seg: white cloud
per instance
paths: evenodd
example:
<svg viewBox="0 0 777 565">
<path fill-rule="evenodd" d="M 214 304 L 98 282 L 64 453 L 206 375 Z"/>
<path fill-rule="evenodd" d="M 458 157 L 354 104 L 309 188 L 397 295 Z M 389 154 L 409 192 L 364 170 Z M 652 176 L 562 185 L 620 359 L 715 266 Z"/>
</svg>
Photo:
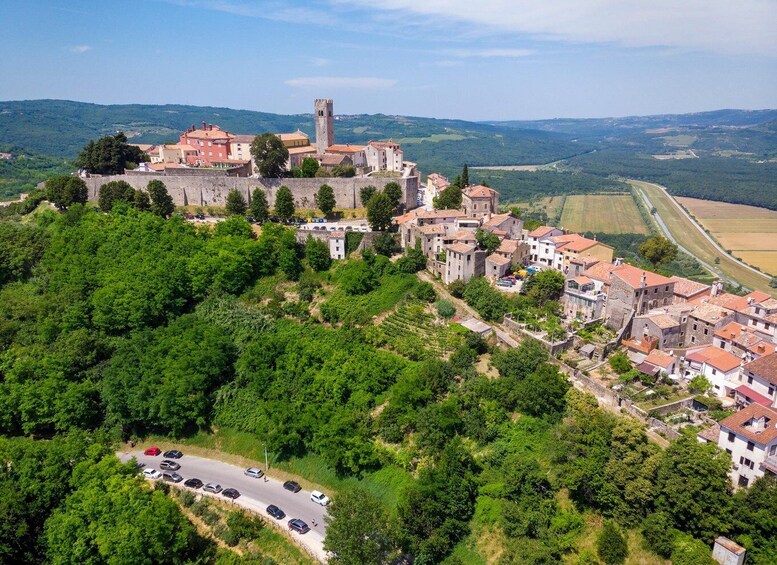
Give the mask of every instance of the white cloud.
<svg viewBox="0 0 777 565">
<path fill-rule="evenodd" d="M 490 49 L 450 49 L 443 52 L 449 55 L 455 57 L 470 58 L 517 58 L 526 57 L 535 53 L 533 50 L 523 49 L 495 48 Z"/>
<path fill-rule="evenodd" d="M 343 89 L 355 89 L 378 90 L 392 88 L 397 82 L 396 80 L 371 77 L 342 77 L 320 76 L 318 77 L 304 77 L 286 80 L 284 84 L 297 88 L 318 89 L 322 88 Z"/>
<path fill-rule="evenodd" d="M 429 23 L 456 22 L 488 30 L 529 35 L 535 38 L 580 43 L 612 44 L 625 47 L 670 47 L 723 53 L 777 55 L 777 34 L 774 29 L 777 18 L 777 2 L 770 0 L 653 0 L 646 1 L 600 0 L 593 2 L 577 0 L 482 0 L 386 0 L 376 3 L 371 0 L 330 0 L 333 4 L 360 6 L 374 10 L 382 9 L 393 12 L 397 21 L 403 13 L 410 17 L 427 16 Z"/>
<path fill-rule="evenodd" d="M 332 63 L 329 59 L 318 57 L 314 57 L 310 59 L 310 63 L 314 66 L 319 67 L 323 67 L 328 66 Z"/>
<path fill-rule="evenodd" d="M 296 23 L 300 24 L 311 23 L 330 25 L 334 25 L 337 21 L 330 12 L 291 5 L 282 1 L 274 0 L 267 0 L 260 2 L 249 2 L 238 0 L 160 0 L 168 3 L 183 7 L 204 9 L 222 12 L 238 16 Z"/>
<path fill-rule="evenodd" d="M 88 45 L 74 45 L 76 46 L 72 46 L 68 47 L 68 51 L 75 54 L 83 54 L 92 49 L 92 47 Z"/>
</svg>

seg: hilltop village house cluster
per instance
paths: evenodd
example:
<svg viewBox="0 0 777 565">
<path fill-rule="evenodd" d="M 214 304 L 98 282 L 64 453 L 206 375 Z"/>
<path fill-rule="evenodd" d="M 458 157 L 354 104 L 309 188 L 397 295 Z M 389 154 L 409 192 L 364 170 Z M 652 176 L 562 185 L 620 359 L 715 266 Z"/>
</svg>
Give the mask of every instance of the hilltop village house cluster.
<svg viewBox="0 0 777 565">
<path fill-rule="evenodd" d="M 301 166 L 304 158 L 315 158 L 320 166 L 330 170 L 337 165 L 351 165 L 362 175 L 382 171 L 408 175 L 414 173 L 415 164 L 404 161 L 401 145 L 390 141 L 371 141 L 364 145 L 334 144 L 334 126 L 333 99 L 318 99 L 314 101 L 315 144 L 311 144 L 308 135 L 301 131 L 276 133 L 290 154 L 285 169 Z M 138 145 L 149 157 L 150 163 L 141 165 L 139 172 L 169 172 L 174 175 L 174 169 L 215 168 L 229 170 L 236 176 L 249 176 L 257 170 L 249 148 L 257 135 L 236 134 L 221 129 L 218 125 L 210 124 L 203 121 L 200 127 L 192 125 L 180 135 L 178 144 Z"/>
<path fill-rule="evenodd" d="M 711 392 L 737 412 L 699 435 L 699 441 L 713 442 L 730 455 L 734 463 L 730 478 L 735 486 L 747 486 L 768 472 L 777 475 L 777 299 L 757 290 L 742 297 L 724 292 L 722 282 L 707 285 L 676 276 L 668 277 L 629 265 L 613 256 L 613 247 L 552 226 L 542 226 L 527 232 L 521 219 L 509 213 L 498 213 L 499 193 L 491 188 L 477 185 L 464 188 L 461 210 L 413 210 L 397 218 L 402 246 L 409 247 L 419 241 L 430 271 L 440 276 L 445 284 L 483 275 L 495 281 L 517 268 L 555 269 L 566 277 L 560 306 L 567 323 L 601 321 L 616 332 L 635 367 L 644 374 L 689 380 L 700 374 L 712 384 Z M 479 228 L 497 235 L 501 243 L 491 255 L 478 247 L 475 234 Z M 432 198 L 450 186 L 448 180 L 437 172 L 427 176 L 426 192 Z"/>
</svg>

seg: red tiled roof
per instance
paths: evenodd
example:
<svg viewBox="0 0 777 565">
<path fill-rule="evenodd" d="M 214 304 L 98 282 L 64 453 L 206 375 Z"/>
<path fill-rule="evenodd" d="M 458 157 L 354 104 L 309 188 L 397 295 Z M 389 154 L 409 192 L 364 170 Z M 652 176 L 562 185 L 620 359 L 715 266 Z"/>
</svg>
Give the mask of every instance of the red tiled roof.
<svg viewBox="0 0 777 565">
<path fill-rule="evenodd" d="M 763 341 L 762 341 L 747 348 L 750 352 L 761 357 L 775 353 L 777 349 L 777 345 Z"/>
<path fill-rule="evenodd" d="M 593 280 L 588 277 L 584 276 L 581 275 L 574 278 L 573 281 L 582 286 L 583 285 L 589 284 L 594 282 Z"/>
<path fill-rule="evenodd" d="M 701 363 L 705 363 L 725 373 L 729 372 L 740 366 L 741 359 L 724 350 L 710 345 L 699 349 L 686 356 L 686 360 Z"/>
<path fill-rule="evenodd" d="M 631 287 L 635 289 L 641 288 L 642 278 L 644 274 L 646 287 L 651 287 L 665 285 L 673 285 L 673 280 L 653 272 L 640 269 L 625 263 L 612 270 L 612 274 L 618 277 Z"/>
<path fill-rule="evenodd" d="M 733 315 L 732 311 L 726 308 L 706 302 L 702 302 L 689 313 L 689 316 L 710 323 L 715 324 L 727 317 Z"/>
<path fill-rule="evenodd" d="M 498 214 L 492 215 L 490 219 L 483 223 L 483 227 L 497 227 L 503 223 L 514 216 L 510 213 L 505 213 L 503 214 Z"/>
<path fill-rule="evenodd" d="M 459 210 L 453 209 L 444 209 L 440 210 L 424 210 L 417 212 L 416 216 L 420 219 L 454 218 L 462 217 L 466 215 Z"/>
<path fill-rule="evenodd" d="M 617 268 L 613 263 L 602 261 L 594 264 L 584 270 L 582 274 L 585 275 L 609 285 L 612 271 Z"/>
<path fill-rule="evenodd" d="M 711 290 L 711 286 L 700 283 L 681 277 L 674 276 L 670 278 L 675 282 L 674 290 L 674 294 L 680 296 L 687 298 Z"/>
<path fill-rule="evenodd" d="M 668 368 L 668 367 L 677 360 L 674 356 L 657 349 L 653 349 L 647 356 L 644 361 L 651 364 L 664 369 Z"/>
<path fill-rule="evenodd" d="M 726 418 L 720 422 L 721 428 L 725 428 L 752 441 L 762 444 L 768 444 L 777 438 L 777 411 L 757 403 L 753 403 L 736 413 Z M 753 421 L 763 417 L 765 421 L 765 427 L 760 429 L 753 426 Z"/>
<path fill-rule="evenodd" d="M 511 259 L 495 253 L 488 256 L 486 260 L 494 264 L 503 265 L 511 263 Z"/>
<path fill-rule="evenodd" d="M 275 135 L 284 142 L 289 141 L 309 141 L 309 137 L 304 133 L 300 131 L 290 133 L 279 133 Z"/>
<path fill-rule="evenodd" d="M 520 241 L 514 240 L 505 239 L 500 242 L 498 249 L 497 247 L 497 252 L 504 253 L 513 253 L 517 250 L 520 245 Z"/>
<path fill-rule="evenodd" d="M 456 243 L 445 246 L 445 248 L 458 253 L 467 254 L 475 250 L 475 246 L 464 244 L 466 243 Z"/>
<path fill-rule="evenodd" d="M 742 384 L 734 390 L 739 394 L 745 397 L 750 402 L 754 402 L 759 404 L 763 406 L 771 407 L 772 399 L 769 398 L 755 391 L 746 385 Z"/>
<path fill-rule="evenodd" d="M 540 226 L 528 234 L 529 237 L 540 238 L 557 229 L 559 229 L 551 226 Z"/>
<path fill-rule="evenodd" d="M 328 152 L 337 153 L 357 153 L 365 151 L 365 146 L 354 145 L 346 144 L 336 144 L 328 147 L 327 150 Z"/>
<path fill-rule="evenodd" d="M 234 143 L 246 143 L 251 144 L 257 136 L 255 135 L 234 134 L 229 142 Z"/>
<path fill-rule="evenodd" d="M 471 198 L 490 198 L 497 192 L 490 188 L 480 185 L 475 185 L 469 187 L 464 190 L 464 194 Z"/>
<path fill-rule="evenodd" d="M 747 330 L 746 326 L 733 321 L 727 324 L 716 331 L 714 335 L 720 338 L 730 340 L 736 339 L 742 332 L 746 332 Z"/>
<path fill-rule="evenodd" d="M 777 384 L 777 353 L 773 353 L 759 358 L 746 364 L 744 368 L 755 375 L 773 384 Z"/>
</svg>

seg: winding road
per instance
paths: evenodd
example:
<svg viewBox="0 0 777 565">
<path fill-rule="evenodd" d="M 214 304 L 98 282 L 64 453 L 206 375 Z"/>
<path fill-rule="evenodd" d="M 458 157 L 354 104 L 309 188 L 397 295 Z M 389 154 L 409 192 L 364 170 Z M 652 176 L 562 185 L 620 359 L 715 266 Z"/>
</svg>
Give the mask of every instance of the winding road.
<svg viewBox="0 0 777 565">
<path fill-rule="evenodd" d="M 296 494 L 285 490 L 281 481 L 268 477 L 258 479 L 246 476 L 243 468 L 211 459 L 189 455 L 184 453 L 184 457 L 175 461 L 182 466 L 177 472 L 184 477 L 184 481 L 190 478 L 198 478 L 205 483 L 212 482 L 219 483 L 223 488 L 234 487 L 241 493 L 240 497 L 233 501 L 220 495 L 209 495 L 224 502 L 231 503 L 264 517 L 266 521 L 289 533 L 292 540 L 321 562 L 325 562 L 328 558 L 323 546 L 326 529 L 325 517 L 327 509 L 311 501 L 309 491 L 302 490 Z M 127 462 L 133 457 L 147 468 L 159 469 L 159 464 L 164 460 L 164 456 L 145 456 L 142 451 L 117 452 L 120 461 Z M 288 530 L 287 523 L 292 518 L 299 518 L 306 522 L 312 530 L 302 535 Z M 283 520 L 276 520 L 265 513 L 269 504 L 275 504 L 287 514 Z M 188 489 L 193 492 L 209 496 L 201 490 Z M 183 482 L 170 485 L 185 488 Z"/>
</svg>

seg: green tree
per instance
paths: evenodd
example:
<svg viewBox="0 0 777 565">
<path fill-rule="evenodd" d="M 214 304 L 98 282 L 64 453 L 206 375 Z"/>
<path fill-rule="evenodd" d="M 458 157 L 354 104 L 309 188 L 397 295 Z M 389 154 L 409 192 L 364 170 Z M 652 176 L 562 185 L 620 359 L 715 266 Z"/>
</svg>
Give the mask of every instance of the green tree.
<svg viewBox="0 0 777 565">
<path fill-rule="evenodd" d="M 546 418 L 551 421 L 556 421 L 562 416 L 565 406 L 565 394 L 570 387 L 569 381 L 552 365 L 542 365 L 534 372 L 529 375 L 518 385 L 517 395 L 517 407 L 520 412 L 534 416 Z"/>
<path fill-rule="evenodd" d="M 293 196 L 289 188 L 285 186 L 281 186 L 278 190 L 275 197 L 275 214 L 282 219 L 287 220 L 295 215 L 295 209 Z"/>
<path fill-rule="evenodd" d="M 468 168 L 467 164 L 463 164 L 463 169 L 461 175 L 461 180 L 460 187 L 465 188 L 470 185 L 469 181 Z"/>
<path fill-rule="evenodd" d="M 564 275 L 553 269 L 546 269 L 527 277 L 521 289 L 521 294 L 526 294 L 536 305 L 541 305 L 553 300 L 558 300 L 563 292 L 564 286 Z"/>
<path fill-rule="evenodd" d="M 131 205 L 135 204 L 135 190 L 125 181 L 121 180 L 119 181 L 111 181 L 102 185 L 99 189 L 98 196 L 98 205 L 100 209 L 109 213 L 117 202 L 124 202 Z"/>
<path fill-rule="evenodd" d="M 356 175 L 356 171 L 353 165 L 344 164 L 340 165 L 337 165 L 332 168 L 332 177 L 348 178 L 352 178 Z"/>
<path fill-rule="evenodd" d="M 391 226 L 393 207 L 388 197 L 382 193 L 376 193 L 369 201 L 367 205 L 367 218 L 372 230 L 377 231 L 387 231 Z"/>
<path fill-rule="evenodd" d="M 657 236 L 648 239 L 639 246 L 638 250 L 641 255 L 647 259 L 656 267 L 662 264 L 670 261 L 676 257 L 678 250 L 677 246 L 665 237 Z"/>
<path fill-rule="evenodd" d="M 441 317 L 448 319 L 454 316 L 456 312 L 455 306 L 451 301 L 443 299 L 439 299 L 436 304 L 438 313 Z"/>
<path fill-rule="evenodd" d="M 245 199 L 240 191 L 236 189 L 229 190 L 226 200 L 226 213 L 231 216 L 244 215 L 248 208 Z"/>
<path fill-rule="evenodd" d="M 393 209 L 396 209 L 399 205 L 402 199 L 402 190 L 400 184 L 392 181 L 388 183 L 384 186 L 383 193 L 389 200 Z"/>
<path fill-rule="evenodd" d="M 322 184 L 315 195 L 315 203 L 325 216 L 329 217 L 332 213 L 336 204 L 336 202 L 333 188 L 327 184 Z"/>
<path fill-rule="evenodd" d="M 691 392 L 695 394 L 701 394 L 705 393 L 712 388 L 712 383 L 703 375 L 697 375 L 691 379 L 688 384 L 688 387 Z"/>
<path fill-rule="evenodd" d="M 332 261 L 330 256 L 329 245 L 324 241 L 308 236 L 305 247 L 305 253 L 309 266 L 315 271 L 326 271 L 331 265 Z"/>
<path fill-rule="evenodd" d="M 368 185 L 360 189 L 360 200 L 363 207 L 367 207 L 369 200 L 375 195 L 377 191 L 376 187 L 372 185 Z"/>
<path fill-rule="evenodd" d="M 676 528 L 686 532 L 700 539 L 711 542 L 716 536 L 728 531 L 728 519 L 732 502 L 730 480 L 728 476 L 731 460 L 729 455 L 710 444 L 701 444 L 694 438 L 684 437 L 674 441 L 663 453 L 657 471 L 655 507 L 671 517 Z"/>
<path fill-rule="evenodd" d="M 758 565 L 762 564 L 773 563 L 777 561 L 777 477 L 767 474 L 757 480 L 746 489 L 738 489 L 733 506 L 733 516 L 732 523 L 735 535 L 734 539 L 748 550 L 747 561 Z"/>
<path fill-rule="evenodd" d="M 619 374 L 623 374 L 631 370 L 632 365 L 629 359 L 624 352 L 618 352 L 611 356 L 608 361 L 609 364 L 612 369 Z"/>
<path fill-rule="evenodd" d="M 600 559 L 607 565 L 618 565 L 624 563 L 628 554 L 627 541 L 619 529 L 614 522 L 608 520 L 604 522 L 604 527 L 597 537 L 596 543 L 597 553 Z"/>
<path fill-rule="evenodd" d="M 420 240 L 417 240 L 415 246 L 411 247 L 408 246 L 405 253 L 396 263 L 397 269 L 401 272 L 411 274 L 423 270 L 426 266 L 426 258 L 422 252 Z"/>
<path fill-rule="evenodd" d="M 262 177 L 276 178 L 283 176 L 289 156 L 288 150 L 284 145 L 281 139 L 277 136 L 269 132 L 265 132 L 255 138 L 251 145 L 250 152 Z"/>
<path fill-rule="evenodd" d="M 710 547 L 700 540 L 692 538 L 691 536 L 682 534 L 677 537 L 671 556 L 671 561 L 673 565 L 716 565 L 718 562 L 712 558 Z"/>
<path fill-rule="evenodd" d="M 155 179 L 149 182 L 147 186 L 147 191 L 151 200 L 151 212 L 159 216 L 166 218 L 170 217 L 176 209 L 172 198 L 169 194 L 163 182 Z"/>
<path fill-rule="evenodd" d="M 307 157 L 303 159 L 300 169 L 303 177 L 308 178 L 314 178 L 320 166 L 318 160 L 312 157 Z"/>
<path fill-rule="evenodd" d="M 497 235 L 489 231 L 478 228 L 475 234 L 478 246 L 486 251 L 487 255 L 491 255 L 500 245 L 501 241 Z"/>
<path fill-rule="evenodd" d="M 75 162 L 76 166 L 85 170 L 92 174 L 110 175 L 123 174 L 125 169 L 131 169 L 141 162 L 150 160 L 138 147 L 127 144 L 127 138 L 124 133 L 120 132 L 114 136 L 106 136 L 96 141 L 90 141 L 81 152 Z"/>
<path fill-rule="evenodd" d="M 53 204 L 61 209 L 65 209 L 71 205 L 77 203 L 86 203 L 88 196 L 88 189 L 85 182 L 81 178 L 69 175 L 62 175 L 55 177 L 49 178 L 45 183 L 46 198 Z"/>
<path fill-rule="evenodd" d="M 376 253 L 388 257 L 392 257 L 397 251 L 399 246 L 394 235 L 390 233 L 385 232 L 376 235 L 373 239 L 372 243 Z"/>
<path fill-rule="evenodd" d="M 673 526 L 673 521 L 667 514 L 660 512 L 649 514 L 642 524 L 642 531 L 645 548 L 664 558 L 669 558 L 674 548 L 676 538 L 679 532 Z"/>
<path fill-rule="evenodd" d="M 395 547 L 392 525 L 380 499 L 359 487 L 342 491 L 327 509 L 327 533 L 324 543 L 325 550 L 332 553 L 331 563 L 347 565 L 355 565 L 389 563 Z"/>
<path fill-rule="evenodd" d="M 266 194 L 263 188 L 257 186 L 252 193 L 251 198 L 251 203 L 249 208 L 250 214 L 257 222 L 265 222 L 269 217 L 269 207 Z"/>
<path fill-rule="evenodd" d="M 435 209 L 457 209 L 461 208 L 462 200 L 462 191 L 461 187 L 455 184 L 452 184 L 441 192 L 438 196 L 433 199 L 433 205 Z"/>
<path fill-rule="evenodd" d="M 149 195 L 145 192 L 141 190 L 135 190 L 134 195 L 133 204 L 135 208 L 141 211 L 149 211 L 151 207 L 151 201 Z"/>
<path fill-rule="evenodd" d="M 349 295 L 357 295 L 364 294 L 372 290 L 377 286 L 378 282 L 377 278 L 372 270 L 366 262 L 362 260 L 347 262 L 339 271 L 339 283 L 342 289 Z"/>
</svg>

